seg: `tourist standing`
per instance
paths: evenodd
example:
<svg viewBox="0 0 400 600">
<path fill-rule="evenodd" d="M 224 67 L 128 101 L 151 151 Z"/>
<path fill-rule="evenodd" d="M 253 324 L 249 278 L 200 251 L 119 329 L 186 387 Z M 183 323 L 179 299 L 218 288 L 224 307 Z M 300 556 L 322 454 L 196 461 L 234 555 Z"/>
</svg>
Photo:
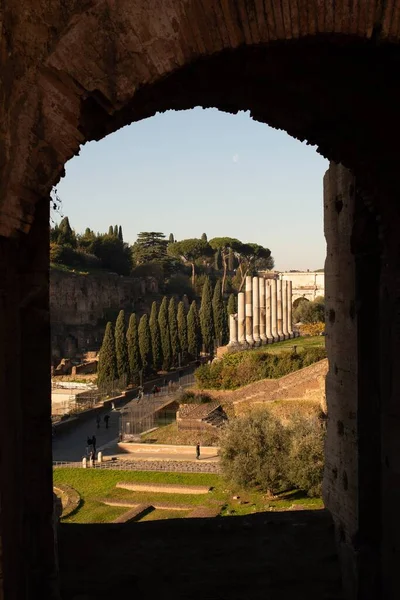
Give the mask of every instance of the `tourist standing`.
<svg viewBox="0 0 400 600">
<path fill-rule="evenodd" d="M 106 426 L 106 429 L 108 429 L 110 416 L 107 413 L 104 417 L 104 421 Z"/>
<path fill-rule="evenodd" d="M 97 414 L 96 417 L 97 428 L 100 428 L 100 424 L 101 420 L 100 414 Z"/>
<path fill-rule="evenodd" d="M 92 438 L 92 442 L 93 452 L 96 453 L 96 447 L 97 441 L 95 435 L 93 435 Z"/>
<path fill-rule="evenodd" d="M 199 460 L 200 458 L 200 442 L 197 442 L 196 447 L 196 459 Z"/>
</svg>

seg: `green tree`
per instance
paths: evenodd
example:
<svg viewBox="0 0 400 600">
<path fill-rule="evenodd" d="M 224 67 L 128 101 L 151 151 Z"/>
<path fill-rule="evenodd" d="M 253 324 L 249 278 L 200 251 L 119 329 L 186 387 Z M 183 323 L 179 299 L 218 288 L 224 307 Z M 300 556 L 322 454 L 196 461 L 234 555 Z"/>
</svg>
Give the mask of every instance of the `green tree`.
<svg viewBox="0 0 400 600">
<path fill-rule="evenodd" d="M 228 267 L 228 263 L 229 253 L 232 249 L 238 249 L 242 247 L 242 243 L 235 238 L 225 237 L 217 237 L 210 240 L 209 244 L 214 251 L 219 252 L 220 257 L 222 264 L 223 271 L 222 286 L 222 294 L 226 293 L 225 292 L 225 285 Z"/>
<path fill-rule="evenodd" d="M 113 234 L 117 239 L 118 237 L 118 225 L 115 225 L 114 227 Z"/>
<path fill-rule="evenodd" d="M 202 340 L 206 353 L 213 353 L 214 345 L 214 322 L 213 317 L 212 294 L 211 282 L 207 276 L 203 286 L 200 310 L 200 321 Z"/>
<path fill-rule="evenodd" d="M 178 258 L 192 267 L 192 284 L 194 287 L 195 281 L 195 261 L 201 258 L 212 256 L 212 251 L 208 243 L 201 239 L 193 238 L 195 239 L 187 239 L 168 245 L 168 252 L 172 257 Z"/>
<path fill-rule="evenodd" d="M 171 351 L 172 364 L 175 366 L 178 364 L 178 359 L 180 351 L 177 322 L 177 316 L 176 312 L 175 299 L 172 297 L 169 302 L 168 311 L 168 322 L 170 335 Z"/>
<path fill-rule="evenodd" d="M 122 227 L 120 224 L 118 231 L 118 237 L 121 242 L 123 242 L 123 238 Z"/>
<path fill-rule="evenodd" d="M 113 236 L 114 230 L 112 225 L 109 226 L 108 234 L 109 236 Z"/>
<path fill-rule="evenodd" d="M 130 378 L 131 384 L 139 384 L 139 375 L 142 367 L 139 347 L 138 334 L 138 330 L 136 316 L 133 312 L 130 316 L 128 328 L 127 333 L 127 343 L 129 363 Z"/>
<path fill-rule="evenodd" d="M 325 322 L 325 303 L 323 297 L 318 297 L 313 301 L 307 301 L 307 299 L 301 299 L 297 304 L 297 306 L 293 312 L 293 318 L 295 323 L 300 322 L 305 324 L 312 323 Z"/>
<path fill-rule="evenodd" d="M 162 356 L 161 339 L 160 332 L 157 315 L 157 304 L 155 300 L 152 305 L 149 323 L 151 336 L 153 364 L 153 367 L 156 371 L 160 369 L 162 365 Z"/>
<path fill-rule="evenodd" d="M 162 368 L 167 371 L 171 365 L 171 350 L 170 335 L 168 321 L 168 302 L 166 297 L 164 297 L 161 304 L 158 316 L 158 320 L 160 332 L 162 353 Z"/>
<path fill-rule="evenodd" d="M 217 249 L 214 256 L 214 268 L 216 271 L 220 271 L 222 268 L 222 260 L 221 253 L 220 249 Z"/>
<path fill-rule="evenodd" d="M 112 323 L 108 322 L 106 326 L 105 332 L 101 348 L 99 353 L 98 372 L 98 376 L 97 380 L 99 385 L 115 381 L 118 377 L 114 335 Z"/>
<path fill-rule="evenodd" d="M 92 251 L 97 257 L 101 259 L 103 267 L 121 275 L 129 275 L 132 269 L 132 259 L 130 250 L 127 245 L 122 242 L 117 236 L 107 234 L 99 236 L 95 239 L 92 245 Z"/>
<path fill-rule="evenodd" d="M 325 426 L 319 415 L 316 412 L 313 416 L 307 417 L 297 415 L 292 418 L 289 424 L 291 435 L 291 441 L 288 462 L 288 466 L 287 473 L 292 485 L 299 489 L 304 491 L 310 496 L 315 496 L 320 497 L 322 493 L 322 484 L 324 465 L 324 448 Z"/>
<path fill-rule="evenodd" d="M 234 270 L 235 266 L 235 257 L 234 252 L 232 248 L 229 248 L 228 255 L 228 268 L 229 272 L 232 272 Z"/>
<path fill-rule="evenodd" d="M 221 291 L 221 284 L 219 279 L 215 285 L 212 303 L 213 315 L 215 338 L 217 341 L 218 345 L 225 345 L 228 341 L 228 335 L 227 314 Z"/>
<path fill-rule="evenodd" d="M 119 378 L 129 374 L 129 362 L 128 355 L 127 342 L 125 328 L 125 314 L 123 310 L 121 310 L 118 315 L 116 322 L 115 331 L 115 348 L 117 365 L 117 369 Z"/>
<path fill-rule="evenodd" d="M 68 217 L 66 215 L 61 221 L 58 227 L 58 236 L 57 243 L 61 245 L 69 245 L 74 248 L 76 248 L 77 244 L 75 233 L 72 229 L 70 225 Z"/>
<path fill-rule="evenodd" d="M 249 488 L 256 487 L 275 495 L 289 484 L 287 473 L 287 459 L 290 446 L 290 432 L 266 409 L 257 411 L 253 411 L 247 416 L 230 420 L 224 431 L 221 441 L 221 466 L 227 479 L 242 487 Z"/>
<path fill-rule="evenodd" d="M 159 232 L 140 232 L 132 249 L 134 259 L 136 264 L 142 264 L 157 261 L 161 261 L 167 257 L 167 247 L 168 243 L 163 233 Z"/>
<path fill-rule="evenodd" d="M 178 303 L 177 318 L 177 322 L 179 343 L 182 356 L 182 363 L 186 362 L 188 350 L 187 320 L 185 310 L 185 306 L 183 301 Z"/>
<path fill-rule="evenodd" d="M 202 240 L 206 242 L 208 241 L 207 238 L 207 234 L 205 233 L 203 233 L 201 237 Z"/>
<path fill-rule="evenodd" d="M 193 358 L 197 358 L 200 352 L 202 343 L 199 314 L 198 313 L 196 302 L 193 300 L 190 307 L 187 317 L 187 325 L 188 347 L 188 352 Z"/>
<path fill-rule="evenodd" d="M 236 314 L 237 312 L 236 300 L 236 296 L 234 294 L 230 294 L 230 295 L 228 300 L 227 311 L 228 316 L 232 314 Z"/>
<path fill-rule="evenodd" d="M 238 270 L 240 277 L 240 283 L 238 292 L 242 290 L 247 275 L 256 272 L 256 268 L 271 269 L 274 265 L 274 260 L 269 249 L 254 243 L 241 243 L 234 248 L 233 248 L 239 263 Z"/>
<path fill-rule="evenodd" d="M 169 243 L 174 243 L 175 239 L 174 241 L 174 237 L 173 233 L 170 233 L 169 236 Z"/>
<path fill-rule="evenodd" d="M 152 356 L 152 350 L 151 337 L 148 318 L 147 314 L 144 314 L 141 318 L 139 322 L 138 333 L 140 354 L 142 366 L 144 373 L 148 374 L 151 370 Z"/>
</svg>

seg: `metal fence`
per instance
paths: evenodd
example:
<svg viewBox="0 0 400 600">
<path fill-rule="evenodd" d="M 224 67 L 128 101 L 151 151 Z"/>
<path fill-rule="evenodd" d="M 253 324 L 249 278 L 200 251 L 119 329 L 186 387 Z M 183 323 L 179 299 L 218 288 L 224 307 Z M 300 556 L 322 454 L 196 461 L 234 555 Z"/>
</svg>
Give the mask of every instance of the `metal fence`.
<svg viewBox="0 0 400 600">
<path fill-rule="evenodd" d="M 175 422 L 176 418 L 177 406 L 168 406 L 178 399 L 182 391 L 186 388 L 194 385 L 194 375 L 190 374 L 179 378 L 176 382 L 170 382 L 166 385 L 159 387 L 154 384 L 153 391 L 135 399 L 128 404 L 121 410 L 120 427 L 120 441 L 132 441 L 143 433 L 152 429 Z"/>
</svg>

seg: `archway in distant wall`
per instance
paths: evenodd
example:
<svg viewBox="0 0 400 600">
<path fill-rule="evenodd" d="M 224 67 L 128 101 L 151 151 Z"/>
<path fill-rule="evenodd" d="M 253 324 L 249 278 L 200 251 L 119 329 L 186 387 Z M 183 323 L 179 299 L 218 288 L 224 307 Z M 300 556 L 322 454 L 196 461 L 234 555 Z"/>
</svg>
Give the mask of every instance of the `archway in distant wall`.
<svg viewBox="0 0 400 600">
<path fill-rule="evenodd" d="M 309 302 L 309 301 L 306 297 L 302 296 L 298 297 L 293 301 L 293 309 L 295 309 L 303 302 Z"/>
<path fill-rule="evenodd" d="M 46 3 L 31 16 L 29 8 L 13 24 L 11 8 L 6 19 L 11 34 L 3 38 L 5 74 L 0 115 L 3 130 L 0 142 L 0 226 L 2 266 L 2 360 L 0 383 L 3 415 L 1 437 L 2 451 L 13 458 L 3 471 L 1 522 L 7 585 L 14 584 L 16 597 L 21 586 L 41 591 L 53 564 L 50 540 L 51 478 L 50 397 L 48 299 L 48 223 L 49 193 L 62 175 L 64 166 L 85 141 L 101 138 L 127 124 L 164 110 L 211 106 L 227 111 L 250 110 L 254 118 L 318 146 L 320 153 L 350 170 L 332 165 L 325 179 L 325 229 L 328 246 L 326 271 L 328 349 L 331 367 L 326 386 L 329 414 L 325 499 L 336 521 L 347 585 L 354 597 L 396 597 L 397 533 L 390 489 L 395 477 L 395 450 L 376 427 L 380 419 L 394 437 L 399 427 L 391 409 L 393 391 L 397 390 L 397 327 L 383 327 L 395 310 L 399 284 L 395 276 L 399 243 L 392 225 L 399 222 L 397 198 L 399 194 L 397 149 L 400 130 L 399 105 L 400 91 L 397 85 L 398 35 L 391 30 L 390 7 L 357 6 L 357 15 L 327 2 L 312 14 L 304 4 L 265 11 L 262 3 L 224 2 L 212 7 L 207 3 L 172 1 L 161 5 L 138 1 L 113 4 L 102 0 L 89 8 L 59 9 L 59 3 Z M 17 569 L 19 547 L 25 548 L 26 565 L 22 574 Z M 23 474 L 23 491 L 15 484 L 14 472 Z M 33 485 L 42 491 L 35 498 L 26 499 Z M 40 21 L 47 24 L 39 33 L 31 28 Z M 22 54 L 13 54 L 29 35 Z M 35 551 L 35 543 L 43 547 L 40 557 Z M 381 452 L 385 457 L 385 470 L 381 470 Z M 243 216 L 254 216 L 246 205 Z M 23 443 L 15 443 L 23 430 Z"/>
</svg>

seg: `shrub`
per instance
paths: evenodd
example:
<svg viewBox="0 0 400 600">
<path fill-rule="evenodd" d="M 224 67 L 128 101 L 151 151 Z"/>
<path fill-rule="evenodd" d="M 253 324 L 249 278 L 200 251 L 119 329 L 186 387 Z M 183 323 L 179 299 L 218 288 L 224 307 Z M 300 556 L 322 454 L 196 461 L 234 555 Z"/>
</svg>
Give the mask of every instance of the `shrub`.
<svg viewBox="0 0 400 600">
<path fill-rule="evenodd" d="M 286 474 L 287 457 L 290 446 L 290 431 L 286 428 L 274 417 L 266 409 L 256 411 L 245 417 L 234 419 L 228 423 L 221 437 L 221 465 L 225 476 L 239 486 L 248 487 L 256 487 L 273 494 L 283 490 L 289 483 Z"/>
<path fill-rule="evenodd" d="M 290 425 L 291 433 L 291 440 L 287 471 L 290 482 L 295 487 L 304 491 L 310 496 L 321 496 L 322 490 L 322 483 L 324 464 L 324 446 L 325 428 L 322 422 L 316 414 L 313 418 L 295 417 Z"/>
<path fill-rule="evenodd" d="M 226 354 L 222 359 L 214 362 L 210 365 L 204 365 L 196 371 L 195 376 L 198 387 L 206 389 L 234 389 L 265 378 L 279 378 L 297 370 L 310 365 L 326 357 L 326 352 L 324 348 L 308 348 L 297 353 L 290 351 L 285 351 L 277 354 L 266 351 L 262 352 L 246 351 Z"/>
<path fill-rule="evenodd" d="M 179 404 L 203 404 L 211 402 L 212 400 L 211 396 L 207 394 L 203 393 L 196 393 L 191 391 L 187 391 L 182 393 L 182 394 L 178 399 Z"/>
<path fill-rule="evenodd" d="M 264 408 L 253 412 L 246 416 L 237 418 L 229 422 L 222 434 L 220 443 L 221 449 L 221 465 L 225 476 L 236 484 L 245 488 L 258 488 L 274 494 L 291 486 L 306 492 L 309 496 L 321 496 L 321 491 L 324 463 L 324 442 L 325 428 L 317 413 L 312 417 L 294 417 L 286 427 L 268 409 Z"/>
<path fill-rule="evenodd" d="M 300 334 L 303 336 L 315 336 L 320 335 L 325 332 L 325 323 L 321 322 L 316 322 L 318 323 L 312 323 L 302 324 L 299 329 L 300 329 Z"/>
</svg>

